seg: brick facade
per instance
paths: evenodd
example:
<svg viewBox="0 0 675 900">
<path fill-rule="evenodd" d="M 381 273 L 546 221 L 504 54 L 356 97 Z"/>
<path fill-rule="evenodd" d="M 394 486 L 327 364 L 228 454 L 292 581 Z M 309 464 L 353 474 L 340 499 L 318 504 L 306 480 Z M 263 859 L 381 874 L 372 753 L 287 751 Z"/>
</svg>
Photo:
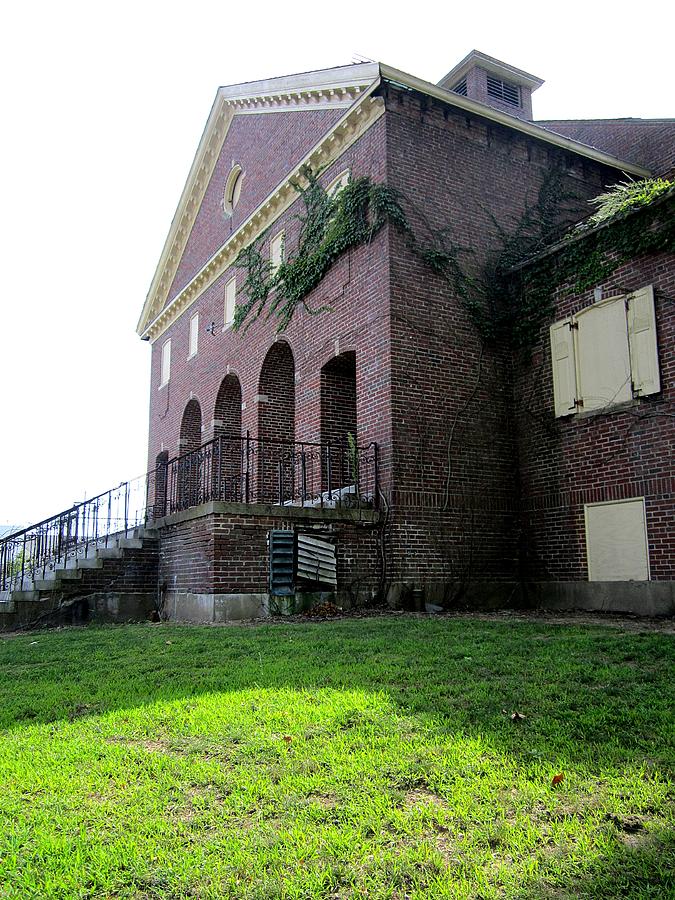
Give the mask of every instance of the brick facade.
<svg viewBox="0 0 675 900">
<path fill-rule="evenodd" d="M 550 374 L 543 337 L 529 368 L 514 371 L 512 353 L 483 343 L 458 297 L 418 259 L 400 233 L 386 226 L 371 241 L 344 254 L 307 299 L 309 309 L 328 308 L 316 316 L 299 309 L 283 336 L 264 315 L 243 332 L 224 327 L 225 284 L 235 275 L 240 301 L 244 272 L 231 266 L 153 343 L 149 453 L 151 467 L 162 452 L 172 457 L 194 443 L 198 409 L 202 443 L 220 434 L 247 432 L 262 439 L 334 443 L 354 433 L 360 445 L 379 444 L 382 507 L 366 528 L 326 517 L 338 546 L 338 575 L 341 586 L 364 583 L 371 592 L 386 582 L 393 600 L 411 593 L 446 602 L 482 595 L 503 603 L 517 597 L 523 580 L 586 580 L 582 522 L 585 497 L 645 495 L 653 579 L 672 580 L 672 472 L 662 462 L 673 447 L 672 426 L 661 414 L 637 422 L 632 411 L 554 423 Z M 387 111 L 320 175 L 326 185 L 345 169 L 400 190 L 414 231 L 426 240 L 444 230 L 460 249 L 462 265 L 475 275 L 535 201 L 550 172 L 556 170 L 572 198 L 565 211 L 565 223 L 588 214 L 588 201 L 624 175 L 607 164 L 413 90 L 384 82 L 377 90 Z M 172 298 L 339 116 L 336 111 L 234 116 L 168 299 Z M 261 594 L 267 590 L 267 531 L 293 525 L 297 511 L 229 510 L 174 519 L 161 528 L 160 582 L 171 597 Z M 603 288 L 653 282 L 663 298 L 674 295 L 672 258 L 659 257 L 624 266 Z M 236 160 L 246 172 L 241 201 L 230 221 L 224 219 L 220 203 L 227 175 Z M 298 200 L 273 223 L 262 247 L 283 228 L 287 253 L 297 246 L 302 208 Z M 662 359 L 663 396 L 639 406 L 660 411 L 672 403 L 673 361 L 667 349 Z M 672 316 L 665 316 L 666 299 L 660 299 L 661 347 L 672 348 Z M 172 342 L 171 379 L 160 387 L 161 351 L 167 338 Z M 199 313 L 199 352 L 189 358 L 189 320 Z M 561 299 L 557 311 L 564 316 L 565 304 L 590 302 L 589 296 Z"/>
<path fill-rule="evenodd" d="M 529 365 L 521 368 L 515 383 L 518 413 L 518 439 L 527 575 L 533 581 L 576 581 L 588 578 L 583 504 L 645 497 L 651 580 L 672 582 L 675 569 L 675 286 L 675 271 L 672 254 L 661 253 L 642 256 L 618 268 L 608 280 L 596 285 L 605 297 L 629 293 L 651 283 L 654 289 L 662 391 L 620 407 L 561 418 L 554 418 L 552 373 L 548 329 L 543 332 Z M 555 320 L 583 310 L 594 302 L 594 290 L 575 294 L 569 285 L 563 285 L 556 294 Z"/>
</svg>

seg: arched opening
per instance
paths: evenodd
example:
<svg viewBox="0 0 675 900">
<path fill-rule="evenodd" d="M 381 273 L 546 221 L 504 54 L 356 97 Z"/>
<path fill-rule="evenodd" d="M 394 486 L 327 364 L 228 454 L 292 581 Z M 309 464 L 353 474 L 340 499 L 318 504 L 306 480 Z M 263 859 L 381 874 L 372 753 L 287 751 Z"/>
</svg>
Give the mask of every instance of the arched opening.
<svg viewBox="0 0 675 900">
<path fill-rule="evenodd" d="M 243 500 L 242 483 L 242 444 L 241 433 L 242 411 L 242 395 L 240 382 L 236 375 L 228 374 L 222 381 L 217 395 L 214 413 L 213 476 L 213 499 L 237 502 Z"/>
<path fill-rule="evenodd" d="M 206 499 L 203 482 L 204 468 L 201 451 L 202 419 L 200 403 L 193 397 L 187 404 L 182 417 L 179 441 L 179 458 L 172 464 L 170 473 L 171 489 L 171 511 L 183 509 L 196 505 Z"/>
<path fill-rule="evenodd" d="M 153 503 L 151 507 L 153 521 L 166 515 L 167 499 L 168 465 L 169 456 L 168 451 L 164 450 L 158 454 L 155 461 Z"/>
<path fill-rule="evenodd" d="M 295 469 L 294 449 L 295 433 L 295 368 L 293 355 L 288 343 L 278 340 L 269 350 L 262 365 L 259 382 L 259 395 L 258 468 L 257 498 L 259 502 L 282 503 L 294 497 Z"/>
<path fill-rule="evenodd" d="M 330 491 L 358 483 L 358 461 L 356 453 L 357 425 L 356 364 L 355 352 L 344 352 L 333 358 L 322 367 L 320 379 L 321 405 L 321 443 L 323 447 L 323 488 Z"/>
</svg>

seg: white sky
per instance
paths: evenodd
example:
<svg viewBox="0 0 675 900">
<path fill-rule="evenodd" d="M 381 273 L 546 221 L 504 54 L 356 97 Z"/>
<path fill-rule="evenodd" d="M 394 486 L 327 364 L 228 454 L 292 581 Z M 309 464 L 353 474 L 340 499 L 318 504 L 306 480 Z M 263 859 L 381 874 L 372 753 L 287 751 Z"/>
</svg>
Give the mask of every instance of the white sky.
<svg viewBox="0 0 675 900">
<path fill-rule="evenodd" d="M 672 27 L 666 3 L 643 2 L 637 7 L 569 0 L 563 3 L 494 3 L 436 4 L 423 0 L 411 4 L 315 3 L 234 4 L 204 0 L 130 3 L 29 2 L 7 5 L 0 21 L 0 67 L 3 134 L 0 143 L 2 190 L 2 296 L 0 300 L 0 523 L 29 524 L 145 471 L 150 347 L 135 335 L 135 326 L 197 145 L 218 86 L 350 63 L 355 54 L 384 62 L 435 83 L 473 47 L 546 79 L 534 98 L 534 118 L 663 117 L 673 116 Z"/>
</svg>

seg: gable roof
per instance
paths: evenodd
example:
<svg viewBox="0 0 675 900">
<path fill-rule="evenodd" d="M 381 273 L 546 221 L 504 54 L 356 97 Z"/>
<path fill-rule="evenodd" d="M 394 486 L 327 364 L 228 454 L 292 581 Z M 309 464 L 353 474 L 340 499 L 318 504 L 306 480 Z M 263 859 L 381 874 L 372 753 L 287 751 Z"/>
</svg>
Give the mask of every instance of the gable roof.
<svg viewBox="0 0 675 900">
<path fill-rule="evenodd" d="M 566 137 L 380 63 L 364 63 L 219 88 L 176 211 L 137 326 L 141 338 L 155 340 L 234 260 L 238 252 L 262 232 L 272 220 L 291 205 L 296 196 L 291 184 L 305 164 L 325 166 L 330 163 L 379 118 L 384 111 L 382 102 L 371 96 L 382 81 L 424 94 L 465 111 L 524 133 L 532 137 L 632 175 L 646 178 L 651 172 L 635 163 L 624 162 L 609 154 Z M 183 252 L 233 118 L 237 115 L 266 112 L 336 108 L 344 107 L 345 113 L 312 149 L 175 297 L 168 297 Z"/>
</svg>

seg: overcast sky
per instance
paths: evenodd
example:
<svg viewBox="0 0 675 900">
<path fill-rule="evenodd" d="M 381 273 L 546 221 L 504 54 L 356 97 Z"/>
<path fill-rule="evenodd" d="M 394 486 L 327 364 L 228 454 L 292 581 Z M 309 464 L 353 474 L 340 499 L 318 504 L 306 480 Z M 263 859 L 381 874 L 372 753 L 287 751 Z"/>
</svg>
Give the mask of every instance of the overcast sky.
<svg viewBox="0 0 675 900">
<path fill-rule="evenodd" d="M 241 5 L 219 2 L 29 2 L 7 4 L 1 23 L 2 142 L 2 276 L 0 373 L 2 438 L 0 445 L 0 523 L 28 524 L 145 471 L 150 347 L 135 335 L 135 326 L 196 148 L 218 86 L 350 63 L 356 55 L 378 60 L 435 83 L 474 47 L 547 80 L 534 97 L 534 118 L 665 117 L 673 116 L 672 23 L 666 20 L 668 5 L 649 0 L 636 7 L 583 2 L 466 4 L 421 2 L 402 4 L 304 4 L 295 2 Z"/>
</svg>

